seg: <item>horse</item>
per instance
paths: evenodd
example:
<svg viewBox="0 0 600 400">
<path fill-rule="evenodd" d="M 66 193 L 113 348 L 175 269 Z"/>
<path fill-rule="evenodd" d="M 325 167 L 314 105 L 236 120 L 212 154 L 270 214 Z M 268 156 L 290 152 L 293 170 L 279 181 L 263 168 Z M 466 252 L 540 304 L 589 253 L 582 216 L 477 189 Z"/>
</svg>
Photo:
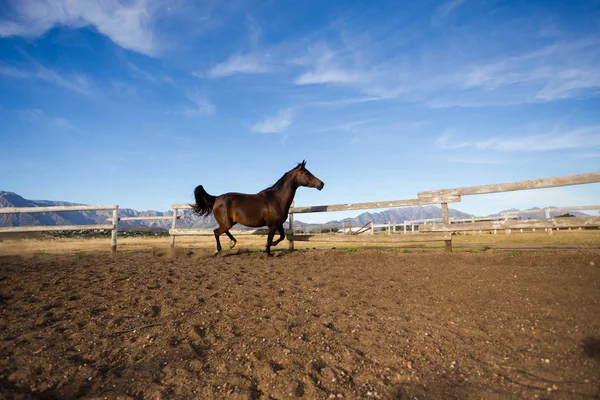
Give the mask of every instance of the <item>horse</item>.
<svg viewBox="0 0 600 400">
<path fill-rule="evenodd" d="M 224 233 L 231 239 L 230 249 L 234 247 L 237 241 L 229 231 L 234 224 L 238 223 L 250 227 L 268 226 L 268 234 L 266 248 L 267 255 L 272 256 L 270 248 L 277 245 L 285 238 L 284 223 L 287 219 L 290 207 L 297 189 L 301 186 L 315 188 L 321 191 L 325 184 L 306 168 L 306 161 L 304 160 L 295 167 L 286 173 L 273 185 L 255 194 L 247 194 L 232 192 L 226 193 L 219 196 L 213 196 L 207 193 L 201 184 L 194 189 L 195 204 L 190 204 L 194 212 L 201 216 L 207 216 L 212 213 L 218 224 L 218 228 L 214 229 L 217 250 L 215 256 L 221 251 L 220 236 Z M 273 243 L 273 239 L 277 230 L 281 236 Z"/>
</svg>

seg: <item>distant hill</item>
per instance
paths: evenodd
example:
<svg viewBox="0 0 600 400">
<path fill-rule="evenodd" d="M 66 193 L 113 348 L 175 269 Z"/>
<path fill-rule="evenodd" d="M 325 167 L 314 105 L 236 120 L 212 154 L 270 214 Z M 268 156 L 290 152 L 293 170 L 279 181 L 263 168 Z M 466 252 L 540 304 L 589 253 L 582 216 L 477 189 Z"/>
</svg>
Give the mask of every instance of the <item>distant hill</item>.
<svg viewBox="0 0 600 400">
<path fill-rule="evenodd" d="M 374 224 L 386 224 L 390 222 L 397 224 L 401 224 L 406 220 L 414 220 L 436 218 L 442 218 L 442 212 L 440 207 L 432 206 L 416 206 L 412 207 L 396 208 L 374 213 L 365 212 L 353 218 L 347 218 L 340 221 L 335 220 L 325 223 L 328 225 L 340 225 L 343 221 L 346 225 L 349 221 L 354 226 L 361 226 L 365 224 L 369 221 L 373 221 Z M 453 209 L 449 209 L 448 213 L 450 217 L 459 218 L 470 218 L 471 214 L 464 213 Z"/>
<path fill-rule="evenodd" d="M 0 214 L 0 226 L 24 226 L 49 225 L 105 224 L 107 218 L 112 218 L 112 211 L 75 211 L 71 212 L 19 214 Z M 0 207 L 31 207 L 54 206 L 74 206 L 79 204 L 60 201 L 36 200 L 28 200 L 12 192 L 0 191 Z M 205 218 L 199 217 L 188 210 L 184 211 L 185 218 L 178 221 L 177 226 L 185 228 L 204 228 L 216 226 L 216 222 L 212 216 Z M 124 229 L 132 229 L 138 226 L 161 229 L 169 229 L 172 221 L 121 221 L 119 225 Z M 152 210 L 140 211 L 124 208 L 119 208 L 119 217 L 157 216 L 172 216 L 172 211 L 161 212 Z"/>
<path fill-rule="evenodd" d="M 0 226 L 65 225 L 94 224 L 106 224 L 106 219 L 112 217 L 112 211 L 76 211 L 74 212 L 18 214 L 0 214 Z M 298 228 L 304 225 L 321 225 L 325 227 L 339 226 L 343 223 L 347 225 L 349 221 L 353 227 L 361 226 L 372 220 L 374 224 L 385 224 L 389 222 L 400 224 L 407 220 L 442 218 L 441 208 L 434 206 L 416 206 L 390 209 L 375 213 L 365 212 L 353 218 L 347 218 L 341 221 L 333 220 L 320 224 L 306 224 L 296 218 L 295 224 Z M 0 207 L 24 207 L 65 206 L 82 205 L 61 201 L 35 200 L 26 199 L 13 192 L 0 191 Z M 209 228 L 216 227 L 216 222 L 212 216 L 202 218 L 186 209 L 182 214 L 186 217 L 177 221 L 177 228 Z M 168 230 L 171 226 L 171 221 L 120 221 L 120 229 L 130 230 L 139 228 L 143 229 Z M 172 211 L 156 211 L 152 210 L 140 211 L 124 208 L 119 208 L 119 217 L 158 216 L 172 216 Z M 530 213 L 522 215 L 520 219 L 546 218 L 543 209 L 535 208 L 531 210 L 540 210 L 539 213 Z M 449 216 L 458 219 L 469 218 L 473 215 L 449 208 Z M 519 211 L 511 208 L 489 216 L 498 216 L 505 212 Z M 585 216 L 586 214 L 579 212 L 571 212 L 572 215 Z M 552 218 L 565 212 L 551 212 Z M 236 229 L 245 227 L 236 224 Z"/>
</svg>

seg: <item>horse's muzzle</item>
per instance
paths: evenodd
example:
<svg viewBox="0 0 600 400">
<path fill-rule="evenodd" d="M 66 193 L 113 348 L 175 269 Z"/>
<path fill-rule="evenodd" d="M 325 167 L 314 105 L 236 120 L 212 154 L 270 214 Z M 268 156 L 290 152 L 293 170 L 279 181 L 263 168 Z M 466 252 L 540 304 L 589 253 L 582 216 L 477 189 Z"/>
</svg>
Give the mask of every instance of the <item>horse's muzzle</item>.
<svg viewBox="0 0 600 400">
<path fill-rule="evenodd" d="M 324 185 L 325 184 L 321 181 L 319 185 L 316 187 L 319 191 L 323 189 Z"/>
</svg>

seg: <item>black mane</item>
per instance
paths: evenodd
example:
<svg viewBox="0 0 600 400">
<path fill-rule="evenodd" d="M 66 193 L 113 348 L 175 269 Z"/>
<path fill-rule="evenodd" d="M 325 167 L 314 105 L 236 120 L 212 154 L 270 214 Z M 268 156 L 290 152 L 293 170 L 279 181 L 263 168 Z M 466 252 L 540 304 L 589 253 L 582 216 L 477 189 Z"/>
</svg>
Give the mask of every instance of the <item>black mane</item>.
<svg viewBox="0 0 600 400">
<path fill-rule="evenodd" d="M 296 166 L 289 171 L 284 174 L 278 181 L 271 186 L 261 191 L 262 192 L 275 189 L 279 185 L 283 183 L 288 175 L 298 167 L 299 166 Z M 297 164 L 300 165 L 300 164 L 301 163 Z"/>
</svg>

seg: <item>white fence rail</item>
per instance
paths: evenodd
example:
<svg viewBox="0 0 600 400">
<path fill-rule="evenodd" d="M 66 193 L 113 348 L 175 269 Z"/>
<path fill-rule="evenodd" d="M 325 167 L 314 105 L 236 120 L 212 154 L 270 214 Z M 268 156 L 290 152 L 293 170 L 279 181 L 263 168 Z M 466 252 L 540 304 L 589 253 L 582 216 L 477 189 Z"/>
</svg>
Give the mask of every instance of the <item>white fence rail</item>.
<svg viewBox="0 0 600 400">
<path fill-rule="evenodd" d="M 0 227 L 0 233 L 35 232 L 60 231 L 87 230 L 108 230 L 112 231 L 111 236 L 111 250 L 114 254 L 117 250 L 118 222 L 118 205 L 112 206 L 60 206 L 38 207 L 6 207 L 0 208 L 0 214 L 25 214 L 36 213 L 59 212 L 86 211 L 108 211 L 112 210 L 113 213 L 112 224 L 84 225 L 74 225 L 30 226 L 8 227 Z"/>
</svg>

